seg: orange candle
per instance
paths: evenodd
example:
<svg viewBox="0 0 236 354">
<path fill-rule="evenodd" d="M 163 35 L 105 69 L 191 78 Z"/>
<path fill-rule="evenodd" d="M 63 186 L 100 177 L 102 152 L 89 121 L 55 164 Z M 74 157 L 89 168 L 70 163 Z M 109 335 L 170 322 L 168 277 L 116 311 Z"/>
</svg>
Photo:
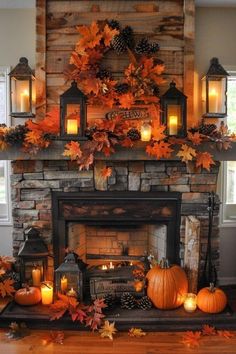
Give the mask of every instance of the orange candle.
<svg viewBox="0 0 236 354">
<path fill-rule="evenodd" d="M 32 269 L 32 280 L 33 286 L 37 286 L 36 287 L 40 286 L 41 282 L 41 271 L 38 267 L 34 267 L 36 268 Z"/>
<path fill-rule="evenodd" d="M 61 292 L 65 292 L 67 290 L 68 284 L 68 280 L 64 275 L 61 279 Z"/>
<path fill-rule="evenodd" d="M 20 98 L 20 111 L 23 112 L 29 112 L 29 94 L 27 90 L 26 90 L 22 92 Z"/>
<path fill-rule="evenodd" d="M 67 134 L 77 134 L 78 132 L 78 124 L 77 119 L 67 119 Z"/>
<path fill-rule="evenodd" d="M 49 305 L 53 303 L 53 283 L 51 282 L 45 282 L 41 284 L 41 290 L 42 304 L 45 305 Z"/>
</svg>

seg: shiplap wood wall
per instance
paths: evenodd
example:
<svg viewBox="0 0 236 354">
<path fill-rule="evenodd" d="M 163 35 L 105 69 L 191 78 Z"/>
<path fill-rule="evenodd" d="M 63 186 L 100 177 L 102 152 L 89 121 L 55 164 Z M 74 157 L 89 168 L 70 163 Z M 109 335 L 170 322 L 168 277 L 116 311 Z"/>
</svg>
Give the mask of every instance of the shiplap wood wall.
<svg viewBox="0 0 236 354">
<path fill-rule="evenodd" d="M 37 87 L 37 117 L 43 116 L 46 112 L 59 104 L 59 95 L 65 91 L 68 86 L 65 82 L 63 72 L 69 61 L 70 53 L 74 48 L 79 36 L 75 26 L 82 25 L 88 25 L 95 20 L 115 19 L 119 21 L 122 27 L 128 25 L 132 26 L 136 38 L 148 37 L 151 41 L 158 42 L 161 50 L 156 55 L 165 62 L 165 72 L 166 84 L 161 87 L 161 93 L 166 90 L 170 81 L 175 80 L 177 85 L 188 97 L 188 121 L 193 122 L 193 90 L 194 58 L 194 0 L 157 0 L 153 1 L 141 0 L 56 0 L 37 0 L 37 52 L 36 65 Z M 104 59 L 103 64 L 112 71 L 115 77 L 121 77 L 123 70 L 128 64 L 128 58 L 126 54 L 117 55 L 111 51 Z M 90 117 L 100 117 L 105 112 L 90 106 L 89 113 Z"/>
</svg>

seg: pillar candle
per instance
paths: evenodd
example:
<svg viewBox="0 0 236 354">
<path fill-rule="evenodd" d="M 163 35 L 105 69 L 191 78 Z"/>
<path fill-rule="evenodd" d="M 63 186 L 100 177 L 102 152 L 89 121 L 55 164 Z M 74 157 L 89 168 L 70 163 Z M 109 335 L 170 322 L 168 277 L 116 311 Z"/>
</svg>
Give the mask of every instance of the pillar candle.
<svg viewBox="0 0 236 354">
<path fill-rule="evenodd" d="M 46 283 L 42 283 L 41 287 L 41 291 L 42 303 L 44 305 L 49 305 L 53 303 L 53 286 L 52 282 L 44 282 Z"/>
<path fill-rule="evenodd" d="M 41 282 L 41 271 L 38 267 L 34 267 L 36 268 L 32 269 L 32 280 L 33 286 L 37 286 L 36 287 L 40 286 Z"/>
<path fill-rule="evenodd" d="M 216 89 L 212 89 L 209 93 L 209 112 L 214 112 L 214 113 L 216 112 L 217 114 L 218 110 L 218 91 L 217 93 Z"/>
<path fill-rule="evenodd" d="M 170 116 L 169 119 L 169 135 L 177 135 L 178 129 L 178 117 L 176 116 Z"/>
<path fill-rule="evenodd" d="M 78 132 L 78 124 L 77 119 L 67 119 L 67 134 L 77 134 Z"/>
<path fill-rule="evenodd" d="M 68 280 L 64 275 L 61 279 L 61 292 L 65 292 L 67 290 L 68 284 Z"/>
<path fill-rule="evenodd" d="M 20 111 L 23 112 L 29 112 L 29 94 L 25 89 L 25 91 L 21 93 L 20 98 Z"/>
</svg>

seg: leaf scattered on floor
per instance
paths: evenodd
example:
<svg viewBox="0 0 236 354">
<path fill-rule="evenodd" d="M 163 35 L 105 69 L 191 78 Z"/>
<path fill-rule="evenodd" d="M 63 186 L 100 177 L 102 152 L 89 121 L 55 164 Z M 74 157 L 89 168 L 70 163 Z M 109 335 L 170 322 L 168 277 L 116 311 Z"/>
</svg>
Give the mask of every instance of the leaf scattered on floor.
<svg viewBox="0 0 236 354">
<path fill-rule="evenodd" d="M 202 328 L 202 335 L 206 336 L 210 336 L 218 334 L 217 333 L 215 327 L 207 325 L 203 325 Z"/>
<path fill-rule="evenodd" d="M 110 322 L 106 320 L 104 324 L 99 331 L 102 338 L 110 338 L 108 339 L 113 340 L 113 335 L 116 334 L 117 330 L 115 327 L 115 322 L 111 323 Z"/>
<path fill-rule="evenodd" d="M 234 337 L 234 334 L 229 331 L 225 330 L 218 330 L 217 333 L 219 336 L 227 339 L 232 339 L 230 338 Z"/>
<path fill-rule="evenodd" d="M 194 348 L 199 346 L 199 341 L 201 337 L 202 334 L 201 331 L 191 332 L 193 331 L 187 331 L 183 336 L 181 342 L 189 347 Z"/>
<path fill-rule="evenodd" d="M 47 345 L 51 343 L 62 344 L 60 345 L 64 344 L 65 335 L 63 331 L 50 331 L 50 334 L 44 338 L 43 339 L 43 345 Z"/>
<path fill-rule="evenodd" d="M 128 335 L 131 337 L 141 337 L 146 336 L 147 333 L 145 332 L 140 328 L 132 328 L 130 329 L 129 330 Z"/>
<path fill-rule="evenodd" d="M 9 327 L 9 332 L 6 333 L 6 336 L 10 339 L 16 340 L 19 339 L 23 338 L 29 335 L 30 333 L 30 332 L 25 323 L 21 323 L 19 324 L 16 322 L 12 322 Z"/>
</svg>

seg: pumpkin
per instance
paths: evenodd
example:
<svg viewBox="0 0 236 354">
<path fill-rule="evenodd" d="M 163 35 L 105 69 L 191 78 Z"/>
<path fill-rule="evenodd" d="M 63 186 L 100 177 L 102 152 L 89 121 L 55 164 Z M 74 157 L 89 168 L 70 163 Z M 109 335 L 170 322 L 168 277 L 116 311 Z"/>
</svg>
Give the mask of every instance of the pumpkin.
<svg viewBox="0 0 236 354">
<path fill-rule="evenodd" d="M 160 309 L 173 309 L 181 306 L 184 301 L 184 296 L 188 291 L 188 282 L 186 274 L 180 266 L 176 265 L 169 266 L 167 260 L 162 260 L 160 266 L 156 266 L 149 270 L 146 276 L 148 281 L 147 292 L 148 296 L 156 307 Z"/>
<path fill-rule="evenodd" d="M 39 288 L 33 287 L 28 287 L 27 285 L 27 287 L 20 289 L 15 293 L 15 302 L 20 305 L 29 306 L 38 304 L 41 300 L 41 293 Z"/>
<path fill-rule="evenodd" d="M 211 283 L 209 287 L 202 288 L 198 293 L 197 296 L 197 304 L 200 309 L 204 312 L 209 313 L 218 313 L 223 311 L 227 304 L 227 299 L 226 295 L 223 290 L 220 289 L 215 287 L 213 283 Z"/>
</svg>

